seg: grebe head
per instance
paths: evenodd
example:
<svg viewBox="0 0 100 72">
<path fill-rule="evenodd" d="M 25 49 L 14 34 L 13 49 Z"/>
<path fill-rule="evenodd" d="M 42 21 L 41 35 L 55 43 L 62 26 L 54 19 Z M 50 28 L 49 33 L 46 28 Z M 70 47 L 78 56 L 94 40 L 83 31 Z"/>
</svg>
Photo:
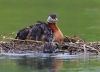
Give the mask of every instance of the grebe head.
<svg viewBox="0 0 100 72">
<path fill-rule="evenodd" d="M 58 21 L 57 14 L 53 13 L 54 14 L 50 14 L 47 20 L 47 22 L 52 23 L 56 23 Z"/>
</svg>

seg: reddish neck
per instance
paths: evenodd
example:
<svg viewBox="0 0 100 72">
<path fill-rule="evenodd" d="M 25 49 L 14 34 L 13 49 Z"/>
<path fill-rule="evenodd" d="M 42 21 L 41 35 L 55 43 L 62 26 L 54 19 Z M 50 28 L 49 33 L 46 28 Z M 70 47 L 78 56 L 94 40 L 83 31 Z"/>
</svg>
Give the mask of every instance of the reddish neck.
<svg viewBox="0 0 100 72">
<path fill-rule="evenodd" d="M 48 23 L 48 26 L 55 32 L 60 29 L 58 27 L 56 24 L 57 23 Z"/>
</svg>

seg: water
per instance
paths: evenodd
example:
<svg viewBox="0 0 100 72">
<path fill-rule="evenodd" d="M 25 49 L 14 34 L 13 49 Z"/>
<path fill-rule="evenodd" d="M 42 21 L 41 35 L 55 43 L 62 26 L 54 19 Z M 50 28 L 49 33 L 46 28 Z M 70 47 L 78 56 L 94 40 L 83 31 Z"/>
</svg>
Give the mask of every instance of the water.
<svg viewBox="0 0 100 72">
<path fill-rule="evenodd" d="M 64 34 L 65 35 L 70 36 L 75 35 L 79 36 L 86 41 L 100 41 L 100 0 L 59 0 L 42 0 L 42 2 L 38 0 L 0 0 L 0 34 L 6 34 L 10 33 L 15 32 L 34 23 L 38 20 L 41 20 L 46 21 L 48 14 L 52 13 L 54 12 L 58 14 L 58 22 L 57 24 L 61 30 Z M 85 46 L 84 48 L 84 55 L 81 56 L 64 54 L 25 54 L 21 54 L 3 53 L 0 56 L 0 72 L 100 72 L 100 56 L 88 56 L 86 55 Z M 1 40 L 1 35 L 0 38 Z"/>
<path fill-rule="evenodd" d="M 10 55 L 12 54 L 4 54 L 0 55 L 0 71 L 3 72 L 98 72 L 100 71 L 100 67 L 99 69 L 100 66 L 99 64 L 100 62 L 100 57 L 98 56 L 85 56 L 85 59 L 83 54 L 83 56 L 73 55 L 68 55 L 67 53 L 63 54 L 46 54 L 40 53 L 42 54 L 26 54 L 28 55 L 22 54 L 23 55 L 14 54 Z"/>
<path fill-rule="evenodd" d="M 32 1 L 34 0 L 29 1 L 27 0 L 8 0 L 10 1 L 4 0 L 0 0 L 0 10 L 1 8 L 0 15 L 0 34 L 6 34 L 14 32 L 16 32 L 21 29 L 25 27 L 29 26 L 36 22 L 37 20 L 41 20 L 46 21 L 49 14 L 52 13 L 57 13 L 58 15 L 58 20 L 57 24 L 63 33 L 64 35 L 71 36 L 75 35 L 79 36 L 86 41 L 100 41 L 100 0 L 64 0 L 66 1 L 58 0 L 54 0 L 46 1 L 48 0 L 43 0 L 42 3 L 40 1 L 36 0 Z M 0 38 L 1 40 L 1 36 Z"/>
</svg>

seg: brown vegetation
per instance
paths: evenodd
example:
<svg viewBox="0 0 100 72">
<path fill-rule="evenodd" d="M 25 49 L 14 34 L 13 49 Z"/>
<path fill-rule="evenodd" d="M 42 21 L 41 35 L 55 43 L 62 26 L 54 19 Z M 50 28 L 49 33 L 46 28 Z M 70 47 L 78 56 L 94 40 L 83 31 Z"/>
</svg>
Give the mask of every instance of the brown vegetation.
<svg viewBox="0 0 100 72">
<path fill-rule="evenodd" d="M 84 54 L 84 46 L 87 52 L 87 54 L 92 53 L 98 55 L 100 51 L 100 43 L 98 42 L 87 42 L 83 41 L 80 37 L 74 36 L 71 37 L 65 37 L 64 41 L 60 42 L 45 42 L 41 41 L 27 40 L 20 40 L 14 39 L 9 42 L 7 42 L 1 41 L 0 44 L 0 52 L 4 51 L 2 52 L 17 53 L 32 53 L 36 52 L 49 53 L 68 53 L 72 55 L 73 54 Z"/>
</svg>

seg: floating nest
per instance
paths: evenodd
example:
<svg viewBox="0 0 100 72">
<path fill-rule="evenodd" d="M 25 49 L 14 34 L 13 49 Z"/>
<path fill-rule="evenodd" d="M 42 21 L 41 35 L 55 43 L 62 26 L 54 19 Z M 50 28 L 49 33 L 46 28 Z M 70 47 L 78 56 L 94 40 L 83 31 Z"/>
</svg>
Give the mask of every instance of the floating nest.
<svg viewBox="0 0 100 72">
<path fill-rule="evenodd" d="M 86 53 L 84 54 L 92 54 L 99 55 L 100 49 L 100 42 L 86 42 L 79 37 L 75 36 L 71 36 L 73 37 L 65 37 L 64 41 L 62 42 L 46 42 L 40 41 L 28 40 L 24 40 L 10 39 L 10 37 L 8 42 L 4 41 L 0 41 L 0 52 L 3 53 L 1 52 L 10 53 L 16 53 L 20 54 L 25 53 L 33 53 L 37 52 L 42 53 L 69 53 L 71 55 L 82 54 Z"/>
</svg>

